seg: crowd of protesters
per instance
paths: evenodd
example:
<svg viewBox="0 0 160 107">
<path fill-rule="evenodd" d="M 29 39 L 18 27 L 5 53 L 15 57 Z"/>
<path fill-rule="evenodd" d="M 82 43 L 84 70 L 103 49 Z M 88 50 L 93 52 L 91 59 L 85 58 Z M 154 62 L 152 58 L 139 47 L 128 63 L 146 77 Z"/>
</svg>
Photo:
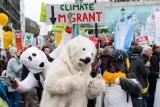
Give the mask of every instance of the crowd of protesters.
<svg viewBox="0 0 160 107">
<path fill-rule="evenodd" d="M 94 78 L 97 74 L 101 73 L 103 77 L 106 70 L 114 71 L 119 70 L 123 71 L 127 74 L 128 72 L 132 72 L 134 75 L 136 79 L 140 84 L 142 87 L 141 95 L 142 99 L 142 105 L 141 107 L 153 107 L 156 87 L 156 83 L 159 76 L 159 71 L 160 51 L 160 47 L 155 45 L 142 47 L 138 45 L 135 43 L 132 44 L 129 50 L 130 51 L 124 52 L 122 50 L 120 54 L 125 54 L 125 57 L 127 57 L 130 64 L 130 68 L 124 68 L 127 66 L 120 66 L 124 64 L 123 62 L 124 61 L 117 62 L 115 66 L 113 62 L 112 64 L 113 58 L 115 62 L 118 61 L 120 57 L 118 56 L 115 57 L 113 54 L 109 54 L 113 51 L 115 51 L 113 47 L 113 43 L 114 43 L 113 37 L 109 37 L 99 41 L 100 45 L 100 48 L 97 54 L 97 56 L 93 65 L 93 70 L 91 74 Z M 12 48 L 6 49 L 1 49 L 0 52 L 0 73 L 2 77 L 6 74 L 7 74 L 11 77 L 18 80 L 21 80 L 22 76 L 22 70 L 23 66 L 20 64 L 19 59 L 21 52 L 18 52 L 16 48 L 10 47 Z M 2 91 L 1 89 L 0 95 L 1 99 L 0 100 L 0 107 L 29 107 L 31 106 L 26 106 L 26 101 L 25 94 L 23 93 L 18 92 L 11 87 L 10 86 L 6 86 Z M 55 59 L 52 59 L 49 55 L 50 52 L 54 50 L 54 47 L 51 40 L 47 40 L 49 41 L 43 46 L 36 45 L 37 47 L 43 51 L 46 55 L 49 61 L 51 62 Z M 88 107 L 94 107 L 96 104 L 96 99 L 92 100 L 89 100 L 88 105 Z M 103 103 L 101 107 L 108 107 L 106 106 L 105 105 L 105 100 L 103 100 Z M 6 106 L 5 102 L 9 104 Z M 132 106 L 135 107 L 139 107 L 141 106 Z M 35 38 L 35 42 L 36 44 L 36 40 Z M 116 61 L 115 59 L 118 57 Z"/>
</svg>

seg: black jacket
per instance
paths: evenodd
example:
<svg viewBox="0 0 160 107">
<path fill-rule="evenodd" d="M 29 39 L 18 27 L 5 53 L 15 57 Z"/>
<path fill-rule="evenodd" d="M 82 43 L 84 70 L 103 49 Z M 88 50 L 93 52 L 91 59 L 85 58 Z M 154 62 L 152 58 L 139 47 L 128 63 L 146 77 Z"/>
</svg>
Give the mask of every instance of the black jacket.
<svg viewBox="0 0 160 107">
<path fill-rule="evenodd" d="M 141 92 L 141 88 L 142 89 L 140 84 L 138 84 L 132 80 L 125 78 L 120 78 L 120 85 L 122 89 L 128 93 L 127 96 L 126 100 L 127 98 L 126 102 L 127 101 L 129 101 L 128 98 L 129 100 L 128 96 L 130 95 L 132 100 L 133 107 L 143 107 L 143 102 L 142 104 L 143 100 L 142 102 Z"/>
<path fill-rule="evenodd" d="M 149 83 L 149 92 L 154 92 L 156 88 L 156 83 L 159 73 L 159 56 L 155 54 L 154 53 L 150 59 L 151 66 L 149 67 L 150 73 L 148 77 Z M 149 59 L 147 56 L 143 55 L 144 63 L 146 63 Z"/>
<path fill-rule="evenodd" d="M 142 86 L 143 89 L 147 87 L 148 87 L 149 83 L 148 82 L 148 76 L 150 72 L 148 67 L 146 67 L 142 57 L 139 55 L 132 55 L 131 58 L 131 70 L 130 68 L 131 72 L 133 72 L 136 76 L 137 80 L 139 81 Z"/>
</svg>

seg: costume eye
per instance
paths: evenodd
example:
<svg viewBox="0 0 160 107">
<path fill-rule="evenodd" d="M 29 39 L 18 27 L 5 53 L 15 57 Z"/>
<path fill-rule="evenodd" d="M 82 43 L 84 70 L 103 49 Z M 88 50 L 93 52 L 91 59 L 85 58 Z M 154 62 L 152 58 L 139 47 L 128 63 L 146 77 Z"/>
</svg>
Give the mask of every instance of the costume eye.
<svg viewBox="0 0 160 107">
<path fill-rule="evenodd" d="M 32 61 L 32 57 L 30 55 L 28 58 L 29 61 Z"/>
<path fill-rule="evenodd" d="M 83 48 L 83 52 L 84 51 L 87 49 Z"/>
<path fill-rule="evenodd" d="M 35 57 L 37 55 L 34 53 L 31 55 Z"/>
</svg>

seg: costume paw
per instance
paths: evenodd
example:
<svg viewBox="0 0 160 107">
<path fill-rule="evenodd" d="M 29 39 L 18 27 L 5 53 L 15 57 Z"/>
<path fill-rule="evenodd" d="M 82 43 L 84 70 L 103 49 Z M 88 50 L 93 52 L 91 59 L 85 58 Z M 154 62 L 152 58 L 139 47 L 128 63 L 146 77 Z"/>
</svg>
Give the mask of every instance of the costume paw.
<svg viewBox="0 0 160 107">
<path fill-rule="evenodd" d="M 97 96 L 101 94 L 101 91 L 102 93 L 105 87 L 105 83 L 103 79 L 102 80 L 102 76 L 99 75 L 95 78 L 94 78 L 89 82 L 88 87 L 88 91 L 91 95 L 96 97 Z"/>
</svg>

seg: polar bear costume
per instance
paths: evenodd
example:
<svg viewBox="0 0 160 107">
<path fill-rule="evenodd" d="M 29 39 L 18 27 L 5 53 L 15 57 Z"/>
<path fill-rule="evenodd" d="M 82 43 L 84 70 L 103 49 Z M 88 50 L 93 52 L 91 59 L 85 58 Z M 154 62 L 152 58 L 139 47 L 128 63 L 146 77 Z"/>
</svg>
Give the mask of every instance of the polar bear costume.
<svg viewBox="0 0 160 107">
<path fill-rule="evenodd" d="M 94 60 L 96 53 L 96 49 L 93 43 L 87 38 L 80 36 L 73 38 L 65 47 L 64 47 L 59 56 L 49 67 L 46 77 L 42 99 L 40 105 L 40 107 L 87 107 L 87 100 L 89 99 L 96 98 L 102 91 L 104 86 L 104 82 L 102 78 L 99 76 L 95 78 L 91 78 L 90 76 L 91 68 L 91 64 Z"/>
</svg>

